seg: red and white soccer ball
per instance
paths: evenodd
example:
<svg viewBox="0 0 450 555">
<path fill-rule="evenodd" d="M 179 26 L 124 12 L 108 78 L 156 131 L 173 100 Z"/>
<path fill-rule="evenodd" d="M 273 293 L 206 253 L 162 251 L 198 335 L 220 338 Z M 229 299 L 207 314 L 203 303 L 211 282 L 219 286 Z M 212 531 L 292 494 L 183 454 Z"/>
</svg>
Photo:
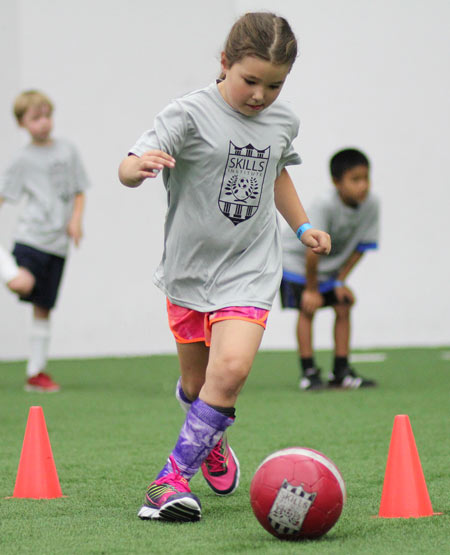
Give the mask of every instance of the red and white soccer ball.
<svg viewBox="0 0 450 555">
<path fill-rule="evenodd" d="M 268 456 L 257 469 L 251 483 L 250 498 L 253 511 L 260 524 L 269 532 L 278 538 L 293 541 L 318 538 L 330 530 L 339 518 L 346 498 L 346 488 L 341 474 L 335 464 L 323 454 L 313 449 L 301 447 L 291 447 L 276 452 Z"/>
</svg>

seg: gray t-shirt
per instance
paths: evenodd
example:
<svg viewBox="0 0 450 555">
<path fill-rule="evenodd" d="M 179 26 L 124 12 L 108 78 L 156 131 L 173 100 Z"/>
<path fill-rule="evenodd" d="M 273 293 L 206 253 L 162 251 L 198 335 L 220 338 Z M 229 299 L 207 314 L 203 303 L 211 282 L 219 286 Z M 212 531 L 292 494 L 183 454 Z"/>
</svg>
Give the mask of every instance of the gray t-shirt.
<svg viewBox="0 0 450 555">
<path fill-rule="evenodd" d="M 214 82 L 208 87 L 189 94 L 169 104 L 155 119 L 154 128 L 144 133 L 130 152 L 139 156 L 150 149 L 161 149 L 176 158 L 176 168 L 163 170 L 163 179 L 167 191 L 168 207 L 166 216 L 164 251 L 162 260 L 154 276 L 154 281 L 168 297 L 172 303 L 205 312 L 229 306 L 253 306 L 270 309 L 281 279 L 281 245 L 274 198 L 274 181 L 286 165 L 301 164 L 300 158 L 291 145 L 298 132 L 299 121 L 287 104 L 278 100 L 258 115 L 248 118 L 227 105 Z"/>
<path fill-rule="evenodd" d="M 379 232 L 379 201 L 371 192 L 364 201 L 355 209 L 343 203 L 336 190 L 332 189 L 315 200 L 307 212 L 310 221 L 313 227 L 328 232 L 331 237 L 332 248 L 329 255 L 319 257 L 318 264 L 318 281 L 323 282 L 335 278 L 342 267 L 354 251 L 362 252 L 369 249 L 377 248 Z M 289 274 L 305 277 L 305 261 L 306 249 L 290 229 L 283 231 L 283 270 L 285 275 Z"/>
<path fill-rule="evenodd" d="M 69 246 L 69 237 L 67 233 L 67 226 L 73 210 L 73 203 L 75 195 L 84 191 L 90 184 L 79 156 L 74 146 L 64 139 L 55 139 L 51 144 L 44 146 L 29 144 L 19 151 L 12 162 L 0 178 L 0 196 L 11 202 L 16 203 L 25 195 L 25 204 L 19 216 L 14 237 L 15 241 L 23 243 L 46 252 L 65 257 Z"/>
</svg>

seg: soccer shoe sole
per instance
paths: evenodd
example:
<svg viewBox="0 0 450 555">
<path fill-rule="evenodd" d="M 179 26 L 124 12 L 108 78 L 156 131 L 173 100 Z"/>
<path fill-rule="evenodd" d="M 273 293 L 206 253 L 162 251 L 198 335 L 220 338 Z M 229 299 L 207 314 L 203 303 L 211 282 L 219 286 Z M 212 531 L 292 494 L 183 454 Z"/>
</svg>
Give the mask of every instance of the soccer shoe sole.
<svg viewBox="0 0 450 555">
<path fill-rule="evenodd" d="M 59 386 L 52 388 L 44 388 L 40 386 L 36 386 L 28 384 L 24 385 L 24 390 L 28 392 L 32 392 L 51 393 L 55 393 L 59 391 L 60 391 L 60 386 Z"/>
<path fill-rule="evenodd" d="M 215 488 L 204 475 L 206 481 L 209 486 L 214 492 L 217 496 L 225 496 L 233 494 L 239 486 L 240 476 L 240 466 L 239 461 L 229 444 L 227 449 L 229 449 L 235 461 L 237 470 L 236 475 L 235 481 L 229 489 L 222 491 Z"/>
<path fill-rule="evenodd" d="M 372 381 L 367 381 L 363 378 L 359 377 L 346 377 L 341 382 L 337 383 L 331 380 L 327 383 L 329 388 L 345 390 L 353 390 L 374 387 L 376 387 L 376 382 Z"/>
<path fill-rule="evenodd" d="M 199 502 L 193 498 L 188 497 L 169 501 L 159 509 L 149 507 L 145 505 L 142 506 L 138 513 L 139 518 L 143 520 L 160 520 L 168 522 L 194 522 L 201 519 L 201 506 Z"/>
</svg>

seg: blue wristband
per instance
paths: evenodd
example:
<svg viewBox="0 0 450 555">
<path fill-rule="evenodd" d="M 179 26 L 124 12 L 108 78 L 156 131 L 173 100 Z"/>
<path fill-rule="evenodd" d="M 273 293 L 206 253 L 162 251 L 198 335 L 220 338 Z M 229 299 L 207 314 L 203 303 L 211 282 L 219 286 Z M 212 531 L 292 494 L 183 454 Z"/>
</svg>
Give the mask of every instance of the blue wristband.
<svg viewBox="0 0 450 555">
<path fill-rule="evenodd" d="M 302 234 L 307 230 L 312 228 L 312 226 L 309 222 L 305 222 L 307 223 L 302 224 L 297 230 L 296 234 L 299 240 L 300 239 L 301 239 Z"/>
<path fill-rule="evenodd" d="M 335 280 L 334 283 L 334 287 L 343 287 L 344 285 L 344 283 L 343 282 L 339 280 Z"/>
</svg>

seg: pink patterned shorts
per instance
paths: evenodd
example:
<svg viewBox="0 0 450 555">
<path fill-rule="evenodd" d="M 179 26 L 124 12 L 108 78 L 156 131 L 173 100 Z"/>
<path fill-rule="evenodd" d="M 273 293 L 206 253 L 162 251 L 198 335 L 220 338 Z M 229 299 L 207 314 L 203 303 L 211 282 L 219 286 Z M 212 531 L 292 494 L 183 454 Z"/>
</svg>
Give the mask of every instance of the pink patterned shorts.
<svg viewBox="0 0 450 555">
<path fill-rule="evenodd" d="M 167 298 L 167 307 L 169 326 L 175 338 L 178 343 L 184 343 L 203 342 L 210 347 L 212 324 L 219 321 L 231 319 L 253 322 L 260 325 L 265 329 L 269 311 L 264 309 L 250 306 L 240 307 L 226 307 L 217 311 L 211 312 L 200 312 L 173 304 Z"/>
</svg>

